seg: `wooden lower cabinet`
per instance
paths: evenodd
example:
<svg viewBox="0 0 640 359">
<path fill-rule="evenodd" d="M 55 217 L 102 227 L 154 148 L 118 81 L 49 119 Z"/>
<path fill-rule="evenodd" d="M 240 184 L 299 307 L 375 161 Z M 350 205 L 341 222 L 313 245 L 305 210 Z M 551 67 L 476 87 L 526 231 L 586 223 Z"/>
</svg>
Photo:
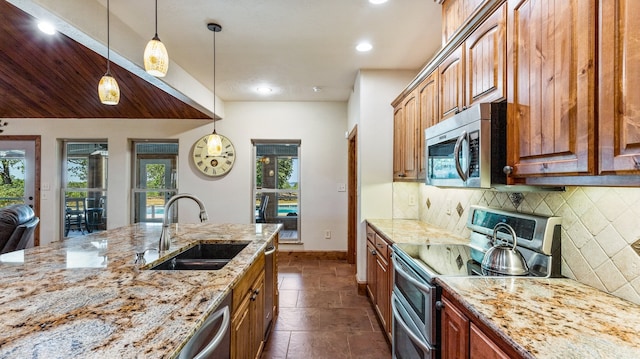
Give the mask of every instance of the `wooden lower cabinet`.
<svg viewBox="0 0 640 359">
<path fill-rule="evenodd" d="M 442 359 L 454 359 L 469 358 L 469 319 L 463 314 L 449 301 L 443 298 L 442 300 L 443 304 L 441 315 L 441 349 Z"/>
<path fill-rule="evenodd" d="M 470 328 L 470 337 L 469 341 L 470 345 L 470 352 L 474 359 L 509 359 L 509 356 L 502 351 L 499 347 L 478 328 L 475 324 L 471 323 Z"/>
<path fill-rule="evenodd" d="M 389 243 L 377 233 L 369 226 L 367 226 L 367 233 L 374 234 L 367 237 L 374 240 L 367 240 L 367 293 L 376 311 L 377 315 L 382 327 L 385 331 L 389 340 L 391 340 L 391 332 L 392 328 L 391 321 L 391 295 L 393 284 L 393 272 L 392 263 L 390 260 L 391 252 Z"/>
<path fill-rule="evenodd" d="M 490 329 L 453 299 L 443 292 L 441 314 L 441 359 L 494 359 L 523 358 L 520 354 Z"/>
<path fill-rule="evenodd" d="M 232 329 L 231 334 L 231 359 L 254 359 L 260 357 L 264 344 L 264 302 L 265 258 L 263 254 L 257 259 L 244 276 L 233 289 L 233 311 L 231 325 Z"/>
</svg>

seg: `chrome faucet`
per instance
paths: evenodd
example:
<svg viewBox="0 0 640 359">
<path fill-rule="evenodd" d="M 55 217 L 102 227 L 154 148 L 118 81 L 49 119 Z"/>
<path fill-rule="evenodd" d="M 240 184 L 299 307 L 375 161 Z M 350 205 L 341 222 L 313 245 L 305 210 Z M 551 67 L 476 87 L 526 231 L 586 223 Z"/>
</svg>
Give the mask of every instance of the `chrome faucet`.
<svg viewBox="0 0 640 359">
<path fill-rule="evenodd" d="M 173 204 L 179 199 L 184 198 L 188 198 L 193 200 L 199 205 L 200 211 L 199 217 L 201 222 L 208 221 L 208 216 L 203 202 L 192 194 L 185 193 L 181 193 L 173 196 L 168 200 L 164 207 L 163 222 L 162 230 L 159 241 L 159 251 L 164 251 L 169 249 L 171 240 L 169 230 L 170 219 L 169 214 Z"/>
</svg>

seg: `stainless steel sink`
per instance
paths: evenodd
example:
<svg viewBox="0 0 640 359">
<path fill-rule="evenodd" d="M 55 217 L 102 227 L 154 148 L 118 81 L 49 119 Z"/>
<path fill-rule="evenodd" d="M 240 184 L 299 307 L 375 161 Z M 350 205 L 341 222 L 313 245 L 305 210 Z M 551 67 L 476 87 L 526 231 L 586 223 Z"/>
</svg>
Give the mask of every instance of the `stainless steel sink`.
<svg viewBox="0 0 640 359">
<path fill-rule="evenodd" d="M 248 242 L 236 242 L 234 243 L 201 243 L 189 248 L 182 252 L 177 254 L 150 268 L 152 270 L 218 270 L 222 268 L 249 244 Z"/>
</svg>

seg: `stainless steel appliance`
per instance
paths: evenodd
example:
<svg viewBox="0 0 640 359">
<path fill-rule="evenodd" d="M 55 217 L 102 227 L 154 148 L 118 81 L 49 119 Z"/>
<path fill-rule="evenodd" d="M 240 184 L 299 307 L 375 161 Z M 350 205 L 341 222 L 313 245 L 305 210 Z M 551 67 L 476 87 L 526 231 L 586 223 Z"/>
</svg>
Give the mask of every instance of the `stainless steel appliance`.
<svg viewBox="0 0 640 359">
<path fill-rule="evenodd" d="M 230 357 L 231 319 L 230 309 L 231 305 L 231 296 L 229 293 L 218 307 L 219 309 L 210 315 L 203 324 L 187 343 L 180 352 L 178 356 L 179 359 L 227 359 Z"/>
<path fill-rule="evenodd" d="M 434 279 L 444 276 L 482 276 L 481 264 L 485 253 L 492 245 L 491 241 L 497 224 L 502 223 L 509 225 L 516 233 L 517 248 L 522 254 L 529 269 L 528 275 L 540 277 L 560 277 L 560 217 L 547 217 L 504 211 L 478 206 L 471 206 L 466 226 L 471 230 L 470 242 L 466 244 L 417 244 L 397 243 L 393 245 L 394 283 L 392 298 L 393 358 L 438 358 L 440 338 L 440 313 L 438 307 L 441 290 Z M 498 232 L 494 234 L 504 242 L 513 244 L 510 233 Z"/>
<path fill-rule="evenodd" d="M 490 188 L 498 184 L 505 185 L 507 176 L 503 171 L 506 161 L 506 103 L 482 103 L 474 106 L 425 130 L 426 184 L 447 187 L 463 187 Z"/>
<path fill-rule="evenodd" d="M 273 319 L 274 299 L 273 292 L 274 294 L 274 257 L 276 248 L 272 240 L 265 250 L 265 279 L 264 314 L 264 340 L 268 338 Z"/>
</svg>

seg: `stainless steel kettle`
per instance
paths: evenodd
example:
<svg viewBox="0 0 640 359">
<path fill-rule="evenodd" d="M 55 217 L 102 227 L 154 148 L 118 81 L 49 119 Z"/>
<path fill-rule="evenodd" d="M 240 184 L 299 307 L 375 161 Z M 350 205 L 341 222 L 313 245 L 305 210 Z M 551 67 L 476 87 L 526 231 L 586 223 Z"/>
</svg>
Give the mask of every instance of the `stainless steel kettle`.
<svg viewBox="0 0 640 359">
<path fill-rule="evenodd" d="M 494 246 L 489 249 L 485 254 L 481 264 L 482 274 L 486 275 L 521 276 L 527 275 L 529 272 L 528 266 L 525 259 L 517 248 L 517 236 L 515 230 L 508 224 L 500 222 L 494 226 L 493 233 L 493 240 Z M 497 233 L 499 229 L 504 229 L 508 230 L 512 237 L 513 241 L 513 247 L 509 246 L 508 243 L 497 243 Z"/>
</svg>

